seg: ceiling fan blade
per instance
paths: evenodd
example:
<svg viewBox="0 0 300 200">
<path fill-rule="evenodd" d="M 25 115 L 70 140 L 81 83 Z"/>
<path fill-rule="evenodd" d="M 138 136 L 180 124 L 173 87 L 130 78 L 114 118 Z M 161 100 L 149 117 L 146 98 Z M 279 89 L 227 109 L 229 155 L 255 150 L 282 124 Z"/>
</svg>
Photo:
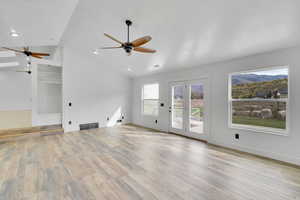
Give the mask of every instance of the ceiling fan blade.
<svg viewBox="0 0 300 200">
<path fill-rule="evenodd" d="M 31 55 L 44 56 L 50 56 L 50 54 L 46 53 L 30 52 L 33 54 Z"/>
<path fill-rule="evenodd" d="M 131 42 L 132 46 L 134 47 L 138 47 L 150 41 L 152 38 L 151 36 L 144 36 L 144 37 L 137 39 Z"/>
<path fill-rule="evenodd" d="M 104 34 L 105 36 L 109 38 L 122 45 L 123 45 L 123 43 L 115 38 L 105 33 Z"/>
<path fill-rule="evenodd" d="M 152 49 L 141 47 L 134 47 L 133 50 L 136 51 L 146 53 L 154 53 L 157 51 Z"/>
<path fill-rule="evenodd" d="M 20 53 L 24 53 L 24 51 L 13 49 L 5 47 L 2 47 L 2 48 L 7 50 L 16 52 Z"/>
<path fill-rule="evenodd" d="M 111 49 L 122 48 L 122 46 L 118 46 L 120 47 L 103 47 L 100 49 Z"/>
<path fill-rule="evenodd" d="M 44 58 L 38 55 L 30 55 L 33 57 L 40 59 Z"/>
</svg>

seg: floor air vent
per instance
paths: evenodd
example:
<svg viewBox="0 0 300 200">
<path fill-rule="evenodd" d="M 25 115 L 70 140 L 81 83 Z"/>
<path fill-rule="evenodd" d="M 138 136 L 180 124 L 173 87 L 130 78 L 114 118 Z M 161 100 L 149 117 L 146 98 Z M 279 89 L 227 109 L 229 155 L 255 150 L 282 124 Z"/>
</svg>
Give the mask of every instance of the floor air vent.
<svg viewBox="0 0 300 200">
<path fill-rule="evenodd" d="M 79 125 L 80 129 L 81 130 L 85 130 L 99 128 L 99 123 L 89 123 L 85 124 L 81 124 Z"/>
</svg>

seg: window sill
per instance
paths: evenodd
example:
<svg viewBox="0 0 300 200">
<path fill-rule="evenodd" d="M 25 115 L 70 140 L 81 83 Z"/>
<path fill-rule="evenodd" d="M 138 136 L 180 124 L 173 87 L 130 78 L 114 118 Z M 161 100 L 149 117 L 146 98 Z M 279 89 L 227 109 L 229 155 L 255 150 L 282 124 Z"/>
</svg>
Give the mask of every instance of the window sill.
<svg viewBox="0 0 300 200">
<path fill-rule="evenodd" d="M 254 126 L 240 125 L 231 124 L 230 126 L 229 124 L 229 128 L 234 129 L 249 131 L 257 133 L 262 133 L 275 135 L 280 136 L 285 136 L 285 137 L 289 136 L 289 134 L 288 130 L 282 130 L 274 128 L 266 128 Z"/>
</svg>

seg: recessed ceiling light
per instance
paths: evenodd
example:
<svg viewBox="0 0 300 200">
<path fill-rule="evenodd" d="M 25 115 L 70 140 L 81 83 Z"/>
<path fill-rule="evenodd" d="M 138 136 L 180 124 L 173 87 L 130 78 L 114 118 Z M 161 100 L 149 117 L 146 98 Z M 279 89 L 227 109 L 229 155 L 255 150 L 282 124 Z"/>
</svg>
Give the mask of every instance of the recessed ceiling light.
<svg viewBox="0 0 300 200">
<path fill-rule="evenodd" d="M 131 72 L 133 70 L 130 68 L 128 68 L 127 71 Z"/>
<path fill-rule="evenodd" d="M 96 48 L 93 52 L 93 54 L 98 55 L 99 54 L 99 50 L 97 49 Z"/>
<path fill-rule="evenodd" d="M 15 30 L 11 30 L 10 35 L 12 37 L 19 37 L 19 32 L 18 34 Z"/>
</svg>

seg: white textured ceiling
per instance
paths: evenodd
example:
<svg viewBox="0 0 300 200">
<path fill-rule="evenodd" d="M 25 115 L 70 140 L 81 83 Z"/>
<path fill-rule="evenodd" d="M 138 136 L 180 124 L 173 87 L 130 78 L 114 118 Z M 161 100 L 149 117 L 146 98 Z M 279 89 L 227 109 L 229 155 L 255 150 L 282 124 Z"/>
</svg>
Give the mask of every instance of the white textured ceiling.
<svg viewBox="0 0 300 200">
<path fill-rule="evenodd" d="M 0 0 L 0 46 L 9 46 L 13 47 L 18 46 L 33 46 L 52 45 L 56 45 L 59 43 L 60 39 L 77 4 L 78 0 L 8 0 Z M 12 38 L 9 34 L 11 30 L 14 30 L 20 34 L 20 37 L 16 38 Z"/>
<path fill-rule="evenodd" d="M 154 39 L 145 46 L 157 49 L 157 54 L 147 54 L 135 53 L 131 56 L 127 56 L 121 49 L 101 51 L 96 57 L 102 65 L 124 71 L 129 67 L 133 68 L 131 74 L 136 75 L 142 75 L 154 72 L 153 65 L 158 64 L 162 67 L 156 71 L 174 70 L 179 68 L 199 66 L 205 63 L 210 63 L 273 50 L 297 45 L 300 41 L 300 0 L 190 0 L 186 1 L 180 0 L 135 0 L 125 1 L 113 0 L 107 1 L 99 0 L 97 1 L 80 1 L 74 13 L 63 40 L 64 44 L 75 43 L 83 51 L 91 53 L 93 49 L 102 46 L 109 46 L 117 44 L 103 36 L 104 31 L 122 40 L 126 40 L 126 27 L 124 22 L 127 17 L 133 21 L 131 37 L 133 39 L 150 34 Z"/>
<path fill-rule="evenodd" d="M 128 73 L 134 75 L 142 75 L 159 71 L 165 71 L 188 67 L 194 67 L 206 63 L 210 63 L 297 45 L 300 41 L 300 0 L 190 0 L 186 1 L 180 0 L 130 0 L 126 1 L 114 0 L 80 0 L 76 8 L 77 0 L 1 0 L 0 13 L 0 44 L 10 46 L 24 46 L 57 45 L 65 29 L 67 30 L 63 36 L 62 44 L 72 45 L 80 51 L 91 54 L 96 47 L 116 45 L 115 43 L 102 35 L 105 32 L 125 41 L 126 37 L 126 27 L 124 21 L 128 18 L 134 22 L 131 31 L 131 40 L 146 35 L 151 35 L 153 40 L 145 46 L 158 50 L 156 54 L 147 54 L 135 53 L 131 56 L 127 56 L 121 49 L 100 51 L 99 55 L 94 56 L 101 65 L 125 72 L 129 66 L 133 71 Z M 11 28 L 22 34 L 20 38 L 12 39 L 8 34 Z M 155 70 L 152 65 L 158 64 L 162 67 Z M 68 26 L 67 25 L 73 11 L 73 15 Z"/>
</svg>

